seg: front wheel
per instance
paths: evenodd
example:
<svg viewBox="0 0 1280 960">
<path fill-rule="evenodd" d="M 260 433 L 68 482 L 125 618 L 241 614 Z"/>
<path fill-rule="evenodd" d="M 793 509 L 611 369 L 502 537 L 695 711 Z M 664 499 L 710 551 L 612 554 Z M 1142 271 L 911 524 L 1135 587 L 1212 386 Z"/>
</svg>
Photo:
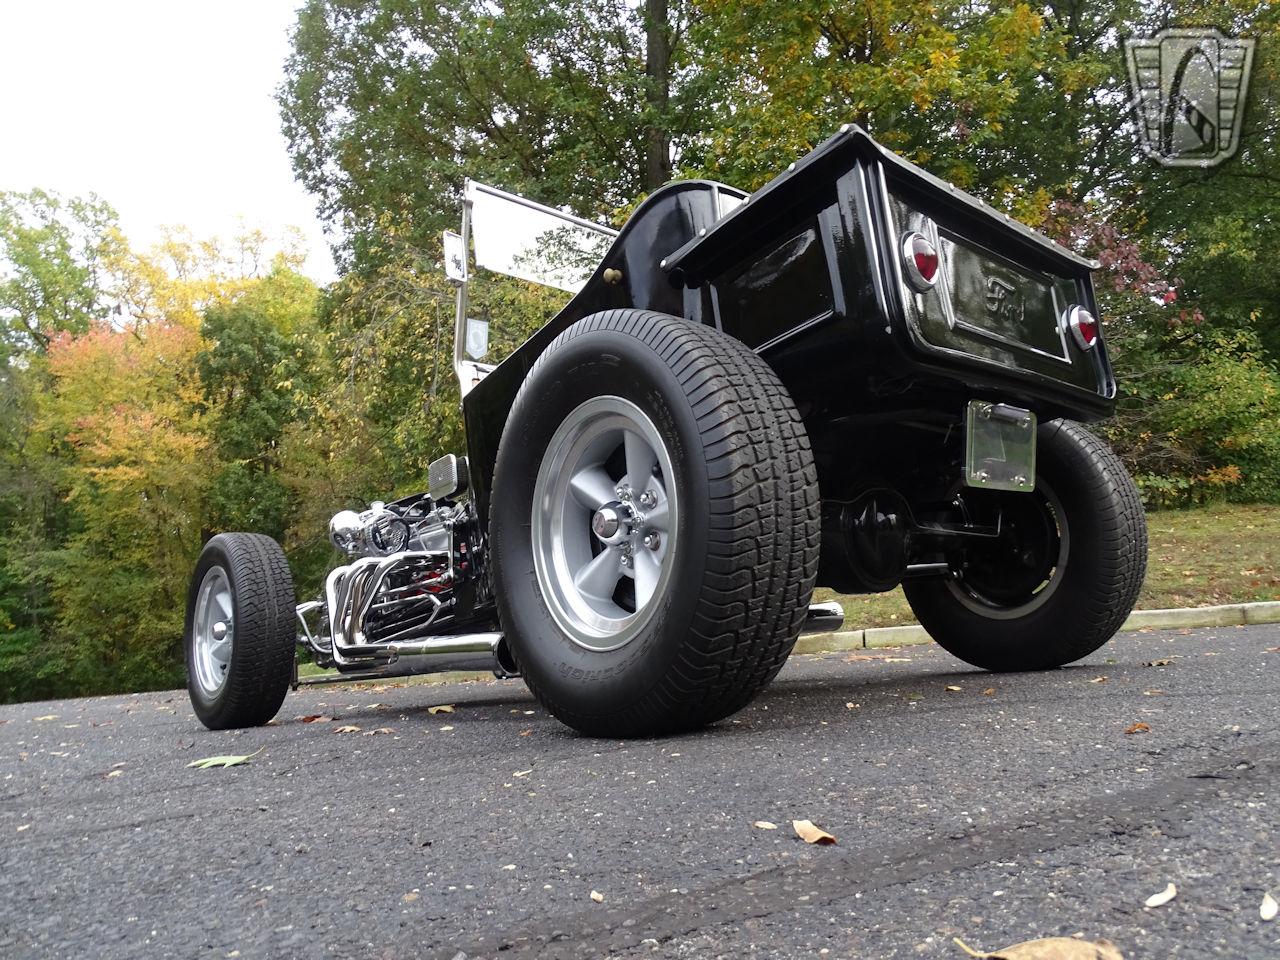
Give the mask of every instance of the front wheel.
<svg viewBox="0 0 1280 960">
<path fill-rule="evenodd" d="M 201 553 L 189 589 L 185 628 L 185 644 L 189 694 L 196 715 L 207 728 L 216 730 L 256 726 L 267 723 L 278 711 L 291 683 L 296 639 L 294 587 L 288 563 L 278 543 L 265 535 L 229 532 L 212 538 Z"/>
<path fill-rule="evenodd" d="M 961 496 L 971 519 L 987 524 L 1000 517 L 1001 537 L 988 543 L 976 543 L 951 559 L 951 576 L 942 579 L 907 581 L 903 586 L 908 602 L 922 625 L 941 646 L 965 662 L 992 671 L 1045 670 L 1081 659 L 1104 645 L 1122 625 L 1136 602 L 1146 570 L 1147 530 L 1138 491 L 1119 460 L 1105 443 L 1074 422 L 1057 420 L 1039 428 L 1036 488 L 1032 494 L 966 490 Z"/>
</svg>

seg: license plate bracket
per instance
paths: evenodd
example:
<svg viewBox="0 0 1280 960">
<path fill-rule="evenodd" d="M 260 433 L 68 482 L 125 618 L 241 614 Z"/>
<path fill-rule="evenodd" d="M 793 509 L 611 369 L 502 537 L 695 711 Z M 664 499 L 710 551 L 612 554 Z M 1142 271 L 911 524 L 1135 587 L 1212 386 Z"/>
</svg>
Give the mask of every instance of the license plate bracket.
<svg viewBox="0 0 1280 960">
<path fill-rule="evenodd" d="M 1033 412 L 1005 404 L 974 400 L 966 406 L 966 450 L 964 484 L 969 487 L 1031 493 L 1035 487 L 1036 417 Z"/>
</svg>

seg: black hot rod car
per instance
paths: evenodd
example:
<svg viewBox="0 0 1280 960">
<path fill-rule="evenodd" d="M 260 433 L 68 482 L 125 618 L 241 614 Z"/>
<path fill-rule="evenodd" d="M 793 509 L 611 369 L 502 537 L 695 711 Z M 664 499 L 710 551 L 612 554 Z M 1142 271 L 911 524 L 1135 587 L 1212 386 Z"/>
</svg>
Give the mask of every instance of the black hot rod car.
<svg viewBox="0 0 1280 960">
<path fill-rule="evenodd" d="M 340 681 L 482 667 L 522 679 L 552 714 L 581 732 L 612 736 L 648 735 L 709 724 L 742 708 L 777 674 L 802 631 L 838 629 L 844 616 L 835 604 L 810 604 L 817 584 L 848 594 L 903 588 L 916 615 L 937 642 L 965 662 L 994 671 L 1056 668 L 1098 649 L 1117 631 L 1134 604 L 1145 572 L 1146 530 L 1136 489 L 1110 448 L 1077 423 L 1107 417 L 1116 393 L 1085 260 L 882 148 L 860 128 L 847 127 L 752 196 L 711 181 L 674 182 L 654 192 L 617 233 L 478 183 L 467 183 L 461 235 L 446 235 L 446 268 L 459 287 L 454 362 L 462 386 L 467 452 L 431 464 L 427 492 L 333 517 L 330 537 L 352 559 L 329 573 L 322 597 L 297 605 L 286 557 L 274 540 L 247 532 L 217 535 L 205 546 L 191 583 L 185 633 L 190 694 L 198 717 L 212 729 L 265 723 L 297 677 L 298 646 Z M 487 325 L 468 317 L 467 280 L 474 264 L 576 292 L 565 308 L 500 363 L 485 363 Z"/>
</svg>

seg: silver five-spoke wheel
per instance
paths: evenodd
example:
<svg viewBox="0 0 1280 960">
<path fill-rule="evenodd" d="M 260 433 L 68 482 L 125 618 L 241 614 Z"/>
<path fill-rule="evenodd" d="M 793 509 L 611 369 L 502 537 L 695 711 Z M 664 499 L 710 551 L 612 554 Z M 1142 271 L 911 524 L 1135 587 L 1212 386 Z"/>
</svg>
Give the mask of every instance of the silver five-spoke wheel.
<svg viewBox="0 0 1280 960">
<path fill-rule="evenodd" d="M 678 530 L 678 505 L 672 464 L 664 442 L 650 418 L 634 404 L 617 396 L 602 396 L 581 404 L 566 417 L 548 445 L 536 481 L 533 501 L 532 536 L 536 576 L 555 621 L 575 643 L 593 651 L 615 650 L 633 639 L 652 614 L 669 583 Z"/>
<path fill-rule="evenodd" d="M 225 571 L 218 565 L 209 569 L 200 585 L 192 627 L 193 635 L 195 680 L 203 692 L 210 696 L 216 695 L 225 683 L 230 666 L 234 639 L 234 629 L 231 586 Z"/>
</svg>

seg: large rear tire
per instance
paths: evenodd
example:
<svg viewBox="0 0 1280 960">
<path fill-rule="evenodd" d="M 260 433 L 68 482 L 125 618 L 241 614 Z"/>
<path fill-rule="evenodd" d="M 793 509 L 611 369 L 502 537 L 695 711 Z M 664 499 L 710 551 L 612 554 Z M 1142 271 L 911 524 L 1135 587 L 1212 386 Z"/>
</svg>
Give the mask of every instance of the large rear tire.
<svg viewBox="0 0 1280 960">
<path fill-rule="evenodd" d="M 962 496 L 983 523 L 1002 512 L 1005 535 L 998 541 L 969 550 L 954 562 L 951 578 L 905 581 L 903 590 L 920 623 L 941 646 L 963 661 L 994 672 L 1048 669 L 1076 661 L 1099 649 L 1117 632 L 1135 605 L 1144 578 L 1147 558 L 1147 530 L 1138 491 L 1111 448 L 1077 423 L 1058 420 L 1041 425 L 1038 434 L 1036 491 L 1029 493 L 964 492 Z"/>
<path fill-rule="evenodd" d="M 215 730 L 257 726 L 267 723 L 278 712 L 292 680 L 296 638 L 294 586 L 287 560 L 280 546 L 268 536 L 246 533 L 225 533 L 211 538 L 200 555 L 189 589 L 185 626 L 185 643 L 189 693 L 195 714 L 207 728 Z"/>
<path fill-rule="evenodd" d="M 638 310 L 617 310 L 586 317 L 560 335 L 538 359 L 516 398 L 500 442 L 492 492 L 489 528 L 495 590 L 503 630 L 527 684 L 551 713 L 580 732 L 603 736 L 651 735 L 696 728 L 742 708 L 777 674 L 794 644 L 810 601 L 817 570 L 819 509 L 816 473 L 803 424 L 785 388 L 770 368 L 743 344 L 714 329 L 674 317 Z"/>
</svg>

